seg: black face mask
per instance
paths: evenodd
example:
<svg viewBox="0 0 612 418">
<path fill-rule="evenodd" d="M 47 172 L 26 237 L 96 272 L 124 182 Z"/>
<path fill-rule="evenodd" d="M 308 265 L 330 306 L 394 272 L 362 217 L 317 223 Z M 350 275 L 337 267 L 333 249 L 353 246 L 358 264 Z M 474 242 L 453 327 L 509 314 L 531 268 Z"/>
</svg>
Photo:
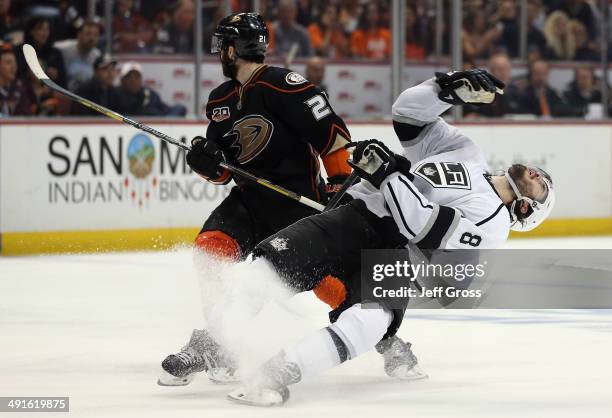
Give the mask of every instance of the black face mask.
<svg viewBox="0 0 612 418">
<path fill-rule="evenodd" d="M 238 70 L 236 63 L 236 54 L 233 59 L 229 58 L 227 53 L 228 49 L 225 48 L 220 51 L 220 59 L 222 67 L 223 75 L 229 78 L 234 79 L 236 78 Z"/>
</svg>

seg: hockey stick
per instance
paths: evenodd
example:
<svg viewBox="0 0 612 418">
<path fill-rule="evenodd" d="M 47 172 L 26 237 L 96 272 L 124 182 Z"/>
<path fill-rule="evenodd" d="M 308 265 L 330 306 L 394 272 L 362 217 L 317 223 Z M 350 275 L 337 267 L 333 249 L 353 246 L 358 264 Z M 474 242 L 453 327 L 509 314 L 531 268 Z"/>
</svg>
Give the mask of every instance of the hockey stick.
<svg viewBox="0 0 612 418">
<path fill-rule="evenodd" d="M 39 80 L 48 87 L 87 107 L 115 120 L 128 124 L 138 129 L 148 133 L 162 140 L 177 146 L 187 151 L 191 149 L 188 145 L 169 136 L 149 126 L 129 118 L 71 92 L 63 88 L 50 79 L 41 66 L 38 60 L 36 52 L 32 46 L 28 44 L 23 44 L 23 52 L 26 62 L 30 69 Z M 239 176 L 254 182 L 314 209 L 322 212 L 325 208 L 322 204 L 272 183 L 269 181 L 258 177 L 242 169 L 227 163 L 223 162 L 219 165 Z"/>
<path fill-rule="evenodd" d="M 328 211 L 335 208 L 350 186 L 356 181 L 358 177 L 357 173 L 354 170 L 347 178 L 343 183 L 340 189 L 335 193 L 333 197 L 328 203 L 325 207 L 323 211 Z"/>
</svg>

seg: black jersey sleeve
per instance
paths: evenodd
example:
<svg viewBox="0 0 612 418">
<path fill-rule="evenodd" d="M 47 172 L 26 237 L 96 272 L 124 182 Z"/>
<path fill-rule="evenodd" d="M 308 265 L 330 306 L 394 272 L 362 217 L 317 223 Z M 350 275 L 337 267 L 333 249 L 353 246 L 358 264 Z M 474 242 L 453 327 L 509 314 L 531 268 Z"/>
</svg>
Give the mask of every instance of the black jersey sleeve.
<svg viewBox="0 0 612 418">
<path fill-rule="evenodd" d="M 350 139 L 350 134 L 344 122 L 334 111 L 325 93 L 297 73 L 284 70 L 284 72 L 277 71 L 272 79 L 257 81 L 267 86 L 266 105 L 295 132 L 298 137 L 311 144 L 315 151 L 322 156 L 326 155 L 343 147 Z"/>
<path fill-rule="evenodd" d="M 237 96 L 238 93 L 236 87 L 229 81 L 219 86 L 210 93 L 205 109 L 206 116 L 209 121 L 206 134 L 206 138 L 216 140 L 223 135 L 224 122 L 229 119 L 230 103 L 233 97 Z"/>
<path fill-rule="evenodd" d="M 226 82 L 212 91 L 210 94 L 205 108 L 206 116 L 209 121 L 206 132 L 206 138 L 215 141 L 224 152 L 230 163 L 234 163 L 231 158 L 231 155 L 219 139 L 223 134 L 223 129 L 228 129 L 223 127 L 223 122 L 229 119 L 229 102 L 233 96 L 237 95 L 237 91 L 230 82 Z M 220 177 L 214 179 L 210 178 L 205 178 L 212 183 L 221 185 L 229 183 L 233 177 L 229 170 L 224 169 Z"/>
</svg>

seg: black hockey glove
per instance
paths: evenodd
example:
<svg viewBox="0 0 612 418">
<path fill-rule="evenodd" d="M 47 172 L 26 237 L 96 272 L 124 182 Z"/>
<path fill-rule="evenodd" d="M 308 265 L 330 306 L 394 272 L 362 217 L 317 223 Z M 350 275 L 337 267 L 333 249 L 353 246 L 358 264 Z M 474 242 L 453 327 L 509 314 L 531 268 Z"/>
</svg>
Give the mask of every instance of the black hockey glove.
<svg viewBox="0 0 612 418">
<path fill-rule="evenodd" d="M 435 72 L 436 83 L 440 86 L 441 90 L 438 96 L 440 100 L 453 105 L 474 104 L 491 104 L 495 99 L 497 94 L 503 94 L 505 84 L 484 70 L 475 69 L 473 70 L 462 71 L 447 73 Z"/>
<path fill-rule="evenodd" d="M 191 142 L 192 146 L 191 150 L 187 153 L 186 160 L 191 169 L 197 173 L 209 179 L 213 180 L 222 176 L 224 170 L 219 164 L 226 161 L 225 155 L 216 142 L 197 135 Z"/>
<path fill-rule="evenodd" d="M 377 188 L 380 188 L 382 182 L 392 173 L 398 171 L 407 176 L 412 180 L 413 176 L 410 172 L 410 161 L 404 157 L 393 153 L 381 142 L 375 139 L 351 143 L 344 147 L 348 149 L 354 147 L 352 159 L 347 162 L 359 176 L 369 182 Z"/>
</svg>

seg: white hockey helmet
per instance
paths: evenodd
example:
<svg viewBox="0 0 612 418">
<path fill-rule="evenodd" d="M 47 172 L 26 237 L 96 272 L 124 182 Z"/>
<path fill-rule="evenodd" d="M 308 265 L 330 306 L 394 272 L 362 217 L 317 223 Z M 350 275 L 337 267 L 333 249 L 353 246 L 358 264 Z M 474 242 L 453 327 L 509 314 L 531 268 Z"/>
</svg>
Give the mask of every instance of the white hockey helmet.
<svg viewBox="0 0 612 418">
<path fill-rule="evenodd" d="M 547 191 L 546 195 L 543 200 L 536 200 L 523 195 L 519 190 L 515 182 L 509 173 L 510 167 L 505 172 L 505 176 L 517 197 L 512 203 L 510 208 L 511 224 L 511 230 L 522 232 L 526 232 L 532 230 L 538 226 L 548 217 L 551 212 L 555 202 L 555 195 L 552 182 L 550 175 L 540 168 L 534 167 L 528 167 L 538 171 L 546 187 Z M 530 209 L 527 215 L 523 219 L 519 220 L 516 214 L 517 206 L 523 200 L 529 204 Z"/>
</svg>

